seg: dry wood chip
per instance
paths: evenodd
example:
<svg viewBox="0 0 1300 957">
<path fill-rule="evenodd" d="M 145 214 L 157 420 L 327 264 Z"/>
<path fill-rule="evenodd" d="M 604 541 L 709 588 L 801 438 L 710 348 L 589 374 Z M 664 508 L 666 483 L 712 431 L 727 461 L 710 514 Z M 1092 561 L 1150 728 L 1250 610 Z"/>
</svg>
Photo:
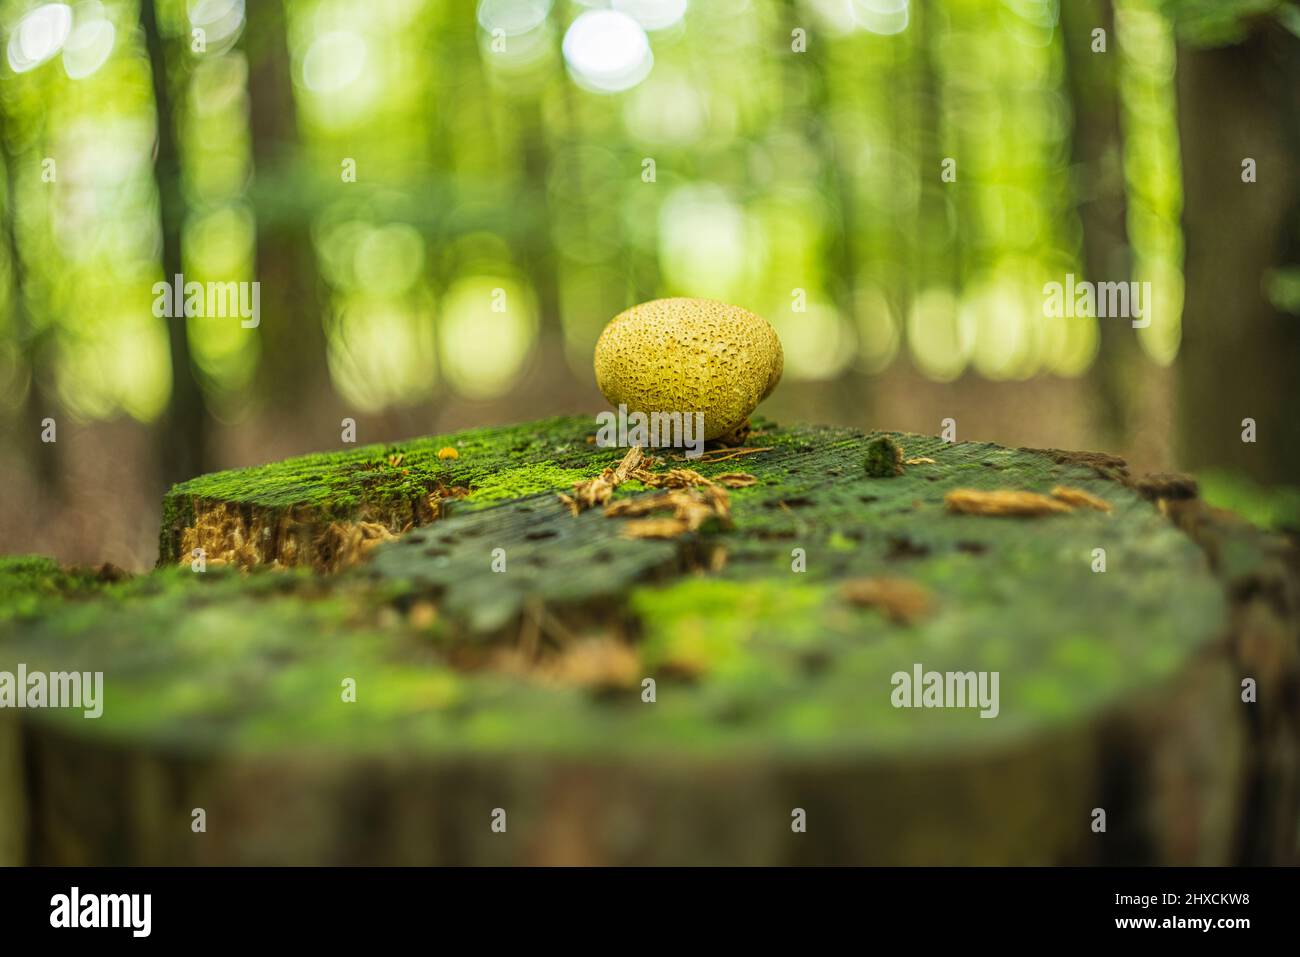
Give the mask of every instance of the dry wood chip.
<svg viewBox="0 0 1300 957">
<path fill-rule="evenodd" d="M 672 518 L 647 518 L 627 523 L 622 531 L 625 536 L 633 538 L 669 538 L 697 530 L 710 519 L 716 518 L 728 525 L 730 521 L 729 495 L 723 489 L 711 486 L 703 489 L 676 489 L 658 495 L 615 503 L 605 509 L 605 514 L 610 517 L 638 516 L 660 511 L 672 511 Z"/>
<path fill-rule="evenodd" d="M 1106 512 L 1112 512 L 1112 506 L 1106 500 L 1080 489 L 1058 486 L 1052 489 L 1051 493 L 1052 497 L 1073 507 L 1090 508 Z"/>
<path fill-rule="evenodd" d="M 649 471 L 655 460 L 645 455 L 641 448 L 633 446 L 616 468 L 604 470 L 597 478 L 575 483 L 573 495 L 560 494 L 559 499 L 576 515 L 588 508 L 603 504 L 605 517 L 625 517 L 642 516 L 661 511 L 672 511 L 672 518 L 654 518 L 628 523 L 623 534 L 635 538 L 664 538 L 698 530 L 708 520 L 718 517 L 725 525 L 730 523 L 730 499 L 725 487 L 737 488 L 757 484 L 756 477 L 743 473 L 728 473 L 712 480 L 691 469 L 674 468 L 663 474 Z M 650 488 L 667 490 L 661 494 L 607 504 L 617 486 L 628 480 L 635 480 Z"/>
<path fill-rule="evenodd" d="M 945 503 L 949 511 L 965 514 L 991 516 L 1016 516 L 1029 517 L 1071 512 L 1073 508 L 1068 504 L 1040 494 L 1016 490 L 981 491 L 971 489 L 956 489 L 945 495 Z"/>
<path fill-rule="evenodd" d="M 728 473 L 715 477 L 714 481 L 729 488 L 742 488 L 756 485 L 758 481 L 756 477 L 747 473 Z"/>
<path fill-rule="evenodd" d="M 935 459 L 928 457 L 914 457 L 905 460 L 904 464 L 908 466 L 927 464 L 937 464 Z"/>
<path fill-rule="evenodd" d="M 560 499 L 575 516 L 585 509 L 605 504 L 610 498 L 615 488 L 632 477 L 633 473 L 653 463 L 653 459 L 648 458 L 640 446 L 632 446 L 628 451 L 620 463 L 614 468 L 606 468 L 598 477 L 574 483 L 572 495 L 559 494 Z"/>
<path fill-rule="evenodd" d="M 608 517 L 626 517 L 639 516 L 663 509 L 671 509 L 673 504 L 669 501 L 671 493 L 665 493 L 637 498 L 625 499 L 610 504 L 605 507 L 604 514 Z"/>
<path fill-rule="evenodd" d="M 621 530 L 624 537 L 636 539 L 641 538 L 664 539 L 677 537 L 689 530 L 686 523 L 676 518 L 648 518 L 627 522 Z"/>
<path fill-rule="evenodd" d="M 686 524 L 688 531 L 696 531 L 708 520 L 715 517 L 721 518 L 724 522 L 729 520 L 729 505 L 724 498 L 721 502 L 711 498 L 689 496 L 679 501 L 676 505 L 674 517 Z"/>
<path fill-rule="evenodd" d="M 695 471 L 688 469 L 672 469 L 668 472 L 661 474 L 651 472 L 645 469 L 639 469 L 632 477 L 651 488 L 685 488 L 710 484 L 709 480 Z"/>
<path fill-rule="evenodd" d="M 871 577 L 847 580 L 840 585 L 840 592 L 844 599 L 856 605 L 877 608 L 895 623 L 912 624 L 929 614 L 933 603 L 931 593 L 924 587 L 909 579 L 886 577 Z"/>
<path fill-rule="evenodd" d="M 635 472 L 643 467 L 648 467 L 654 464 L 654 459 L 647 457 L 642 447 L 638 446 L 632 446 L 618 465 L 613 471 L 613 480 L 616 485 L 626 481 Z"/>
</svg>

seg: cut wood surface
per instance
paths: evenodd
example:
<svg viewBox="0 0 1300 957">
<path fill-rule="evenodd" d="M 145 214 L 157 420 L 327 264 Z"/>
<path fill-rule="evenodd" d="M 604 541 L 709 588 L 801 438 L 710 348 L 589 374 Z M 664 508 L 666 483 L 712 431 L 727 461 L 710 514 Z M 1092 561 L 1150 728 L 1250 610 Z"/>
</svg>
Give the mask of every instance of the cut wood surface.
<svg viewBox="0 0 1300 957">
<path fill-rule="evenodd" d="M 1298 575 L 1291 545 L 1204 506 L 1185 477 L 1135 478 L 1112 456 L 1021 450 L 890 432 L 910 463 L 899 477 L 868 477 L 864 459 L 873 433 L 759 423 L 746 448 L 689 461 L 651 448 L 647 476 L 617 484 L 608 503 L 574 512 L 559 495 L 617 465 L 627 450 L 595 447 L 591 419 L 572 417 L 324 454 L 198 478 L 174 487 L 164 501 L 158 570 L 135 578 L 65 571 L 42 559 L 0 560 L 0 669 L 103 671 L 105 712 L 95 721 L 72 711 L 0 711 L 0 856 L 40 863 L 1222 863 L 1296 860 Z M 977 708 L 895 708 L 896 674 L 998 673 L 996 718 Z M 696 530 L 658 539 L 629 534 L 649 506 L 726 489 Z M 1020 515 L 977 504 L 986 492 L 1019 492 L 1063 506 Z M 676 468 L 685 488 L 647 489 Z M 193 809 L 205 809 L 207 833 L 191 831 Z M 1257 682 L 1257 702 L 1242 702 L 1245 678 Z M 806 811 L 806 833 L 791 830 L 794 809 Z M 491 829 L 496 808 L 506 811 L 506 833 Z M 1106 811 L 1106 832 L 1094 832 L 1095 808 Z"/>
</svg>

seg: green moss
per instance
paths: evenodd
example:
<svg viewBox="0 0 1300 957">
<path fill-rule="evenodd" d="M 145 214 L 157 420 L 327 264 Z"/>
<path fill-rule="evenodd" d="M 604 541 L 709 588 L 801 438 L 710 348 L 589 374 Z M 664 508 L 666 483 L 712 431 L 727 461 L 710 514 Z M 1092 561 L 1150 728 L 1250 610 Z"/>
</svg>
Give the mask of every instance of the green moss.
<svg viewBox="0 0 1300 957">
<path fill-rule="evenodd" d="M 193 749 L 275 751 L 321 748 L 375 752 L 624 755 L 650 752 L 707 755 L 773 750 L 805 757 L 834 751 L 924 753 L 981 747 L 1094 715 L 1171 676 L 1221 633 L 1225 600 L 1200 551 L 1133 491 L 1039 454 L 890 433 L 893 444 L 937 462 L 886 480 L 864 476 L 861 464 L 874 437 L 848 430 L 760 425 L 750 447 L 768 450 L 717 463 L 662 461 L 710 475 L 748 471 L 758 483 L 731 492 L 733 525 L 667 540 L 632 540 L 598 508 L 573 517 L 553 494 L 621 459 L 624 450 L 594 448 L 588 419 L 559 419 L 296 460 L 187 482 L 167 496 L 170 520 L 181 521 L 194 499 L 343 516 L 423 491 L 429 482 L 471 489 L 443 519 L 375 549 L 368 564 L 330 579 L 298 573 L 193 573 L 184 565 L 118 584 L 89 586 L 41 559 L 0 563 L 0 596 L 44 596 L 0 627 L 0 648 L 29 664 L 104 670 L 109 697 L 103 720 L 89 723 L 51 712 L 32 719 L 67 723 L 79 733 Z M 544 683 L 484 666 L 464 670 L 461 655 L 511 646 L 529 607 L 544 607 L 565 629 L 546 635 L 552 645 L 586 637 L 632 641 L 641 673 L 658 681 L 658 701 L 647 711 L 636 687 L 612 693 Z M 989 723 L 968 712 L 898 710 L 890 703 L 891 675 L 918 662 L 933 670 L 997 670 L 1002 676 L 1003 714 Z M 1048 490 L 1058 483 L 1104 493 L 1115 509 L 1016 522 L 948 514 L 942 497 L 955 487 Z M 848 578 L 881 575 L 907 577 L 936 596 L 932 614 L 908 628 L 843 600 L 838 584 Z M 436 625 L 409 624 L 405 612 L 420 602 L 437 606 Z M 1091 549 L 1107 547 L 1109 573 L 1091 573 Z M 341 702 L 340 681 L 357 680 L 357 703 Z M 446 444 L 458 448 L 459 459 L 435 458 Z M 618 496 L 645 494 L 630 482 Z M 498 548 L 507 570 L 492 570 Z"/>
<path fill-rule="evenodd" d="M 551 491 L 568 491 L 578 481 L 592 477 L 604 467 L 562 468 L 546 463 L 503 469 L 498 473 L 484 477 L 465 500 L 470 503 L 491 503 Z"/>
<path fill-rule="evenodd" d="M 691 578 L 667 587 L 634 589 L 629 604 L 641 623 L 644 637 L 639 647 L 642 662 L 651 673 L 660 668 L 704 674 L 717 674 L 742 669 L 753 651 L 746 646 L 765 620 L 782 623 L 782 640 L 792 647 L 811 644 L 816 638 L 817 612 L 826 595 L 824 588 L 776 580 L 735 581 Z"/>
<path fill-rule="evenodd" d="M 0 556 L 0 620 L 10 617 L 33 615 L 52 601 L 68 596 L 89 594 L 103 586 L 94 570 L 64 568 L 52 559 L 41 556 Z"/>
<path fill-rule="evenodd" d="M 164 498 L 159 563 L 168 564 L 178 560 L 181 532 L 195 521 L 195 503 L 226 503 L 237 506 L 246 514 L 257 512 L 272 518 L 290 514 L 300 521 L 323 522 L 408 513 L 419 506 L 430 493 L 459 488 L 471 490 L 470 505 L 567 486 L 618 457 L 605 449 L 594 455 L 585 440 L 594 431 L 591 418 L 567 417 L 501 428 L 473 430 L 396 443 L 301 456 L 265 465 L 204 475 L 174 486 Z M 440 459 L 437 452 L 446 447 L 456 448 L 459 457 Z"/>
<path fill-rule="evenodd" d="M 888 436 L 880 436 L 868 441 L 864 458 L 865 473 L 870 477 L 881 478 L 903 475 L 903 450 L 895 440 Z"/>
</svg>

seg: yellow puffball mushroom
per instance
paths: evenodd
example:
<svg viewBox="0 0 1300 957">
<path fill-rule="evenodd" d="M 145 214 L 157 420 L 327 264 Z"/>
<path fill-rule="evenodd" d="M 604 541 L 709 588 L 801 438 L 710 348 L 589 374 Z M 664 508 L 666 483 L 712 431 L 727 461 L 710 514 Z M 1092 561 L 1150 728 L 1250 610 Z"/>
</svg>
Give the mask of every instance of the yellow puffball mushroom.
<svg viewBox="0 0 1300 957">
<path fill-rule="evenodd" d="M 713 300 L 670 297 L 639 304 L 615 316 L 604 329 L 595 347 L 594 366 L 598 387 L 612 406 L 626 405 L 629 412 L 703 412 L 704 438 L 735 442 L 744 440 L 751 412 L 775 389 L 783 370 L 783 350 L 775 330 L 764 319 L 748 310 Z"/>
</svg>

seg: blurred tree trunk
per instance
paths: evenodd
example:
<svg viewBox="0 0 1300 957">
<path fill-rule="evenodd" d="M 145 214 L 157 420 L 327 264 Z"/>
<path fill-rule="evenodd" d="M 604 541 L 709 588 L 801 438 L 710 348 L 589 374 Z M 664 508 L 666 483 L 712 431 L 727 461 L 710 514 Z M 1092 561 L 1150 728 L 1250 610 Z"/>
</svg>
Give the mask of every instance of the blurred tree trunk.
<svg viewBox="0 0 1300 957">
<path fill-rule="evenodd" d="M 289 202 L 272 211 L 263 206 L 257 210 L 256 253 L 256 278 L 261 284 L 262 390 L 281 412 L 309 407 L 319 390 L 329 387 L 326 346 L 309 216 L 304 211 L 309 203 Z M 248 83 L 253 162 L 257 174 L 274 175 L 277 182 L 295 183 L 291 165 L 300 162 L 301 148 L 298 136 L 284 6 L 281 0 L 258 0 L 247 5 Z M 335 162 L 336 176 L 341 170 L 342 155 Z M 339 178 L 339 189 L 347 188 Z"/>
<path fill-rule="evenodd" d="M 164 278 L 169 282 L 183 270 L 181 240 L 185 211 L 179 151 L 163 38 L 159 30 L 155 0 L 141 0 L 140 16 L 152 69 L 153 90 L 157 116 L 157 138 L 155 164 L 163 242 L 162 263 Z M 167 319 L 173 382 L 170 403 L 161 428 L 160 462 L 165 484 L 182 481 L 208 470 L 210 466 L 206 451 L 207 413 L 201 388 L 192 365 L 188 342 L 188 320 L 180 315 Z M 184 312 L 179 303 L 175 311 Z"/>
<path fill-rule="evenodd" d="M 1112 0 L 1072 0 L 1061 8 L 1063 45 L 1067 72 L 1067 87 L 1073 111 L 1072 157 L 1079 201 L 1078 213 L 1082 229 L 1082 264 L 1086 281 L 1126 281 L 1131 270 L 1125 223 L 1126 211 L 1117 63 L 1120 55 L 1116 47 Z M 1102 443 L 1112 448 L 1123 447 L 1132 431 L 1132 397 L 1137 381 L 1140 351 L 1130 324 L 1099 320 L 1099 350 L 1088 376 L 1096 404 L 1094 413 Z M 1105 30 L 1106 53 L 1093 53 L 1093 29 Z"/>
<path fill-rule="evenodd" d="M 550 183 L 554 157 L 540 103 L 535 97 L 515 109 L 515 116 L 523 128 L 520 141 L 525 179 L 537 197 L 540 213 L 533 236 L 541 236 L 541 241 L 528 242 L 523 232 L 515 232 L 513 242 L 515 258 L 524 270 L 536 294 L 539 315 L 538 328 L 538 343 L 543 355 L 552 355 L 562 361 L 564 344 L 559 277 L 559 255 L 553 238 Z"/>
<path fill-rule="evenodd" d="M 22 359 L 25 363 L 30 377 L 23 408 L 15 425 L 22 438 L 24 453 L 41 487 L 47 491 L 56 490 L 61 478 L 57 457 L 57 443 L 46 443 L 41 440 L 41 421 L 54 412 L 50 397 L 44 390 L 42 377 L 45 367 L 44 337 L 33 326 L 27 300 L 26 266 L 18 233 L 17 197 L 18 187 L 16 171 L 21 150 L 13 135 L 14 130 L 4 109 L 0 105 L 0 147 L 5 169 L 5 189 L 3 219 L 5 250 L 10 265 L 9 286 L 11 325 Z"/>
<path fill-rule="evenodd" d="M 1263 482 L 1296 482 L 1300 476 L 1300 393 L 1295 378 L 1300 359 L 1300 317 L 1279 311 L 1268 299 L 1266 287 L 1274 270 L 1300 261 L 1300 40 L 1270 21 L 1256 27 L 1241 44 L 1202 50 L 1181 43 L 1178 53 L 1177 84 L 1185 197 L 1186 289 L 1179 371 L 1181 464 L 1190 468 L 1223 467 L 1241 471 Z M 1257 422 L 1257 443 L 1242 443 L 1243 418 Z M 1257 164 L 1257 183 L 1243 183 L 1243 160 L 1250 158 Z"/>
<path fill-rule="evenodd" d="M 787 119 L 801 124 L 806 141 L 815 146 L 823 162 L 816 185 L 821 193 L 831 199 L 831 217 L 824 240 L 822 254 L 825 265 L 825 292 L 839 312 L 851 321 L 855 313 L 854 296 L 857 272 L 855 201 L 852 177 L 847 167 L 833 125 L 835 99 L 832 84 L 834 70 L 829 57 L 826 40 L 810 40 L 806 52 L 796 55 L 791 53 L 785 58 L 795 79 L 790 88 L 806 90 L 804 104 L 791 101 L 787 107 Z M 799 23 L 796 4 L 787 0 L 785 14 L 778 22 L 786 52 L 790 50 L 789 23 Z M 897 123 L 897 114 L 890 119 Z"/>
<path fill-rule="evenodd" d="M 859 320 L 857 299 L 859 246 L 855 239 L 858 234 L 857 203 L 852 172 L 834 126 L 836 92 L 832 87 L 835 74 L 826 39 L 813 37 L 804 53 L 794 54 L 791 48 L 790 24 L 802 23 L 796 3 L 786 0 L 784 15 L 777 20 L 778 31 L 791 78 L 790 90 L 805 90 L 803 105 L 791 99 L 787 105 L 787 117 L 793 123 L 801 123 L 806 141 L 815 146 L 822 162 L 816 187 L 829 201 L 829 218 L 822 240 L 821 258 L 825 266 L 823 291 L 856 338 Z M 874 402 L 849 364 L 833 381 L 828 396 L 832 409 L 853 409 L 857 417 L 868 417 Z M 907 104 L 898 102 L 890 121 L 895 129 L 905 121 Z M 900 253 L 900 257 L 911 254 L 910 247 Z M 810 291 L 810 299 L 815 297 L 816 289 Z M 855 337 L 851 348 L 857 350 Z M 829 409 L 821 415 L 833 414 Z M 888 291 L 897 293 L 897 286 Z"/>
<path fill-rule="evenodd" d="M 918 153 L 922 172 L 919 229 L 919 244 L 906 301 L 901 304 L 900 315 L 909 309 L 919 292 L 937 286 L 956 293 L 961 281 L 961 258 L 951 221 L 958 213 L 955 195 L 960 182 L 945 182 L 940 175 L 950 147 L 946 124 L 958 105 L 947 101 L 940 69 L 939 48 L 943 38 L 941 12 L 933 2 L 927 4 L 917 4 L 913 14 L 913 29 L 917 38 L 916 47 L 914 114 L 922 124 Z"/>
</svg>

